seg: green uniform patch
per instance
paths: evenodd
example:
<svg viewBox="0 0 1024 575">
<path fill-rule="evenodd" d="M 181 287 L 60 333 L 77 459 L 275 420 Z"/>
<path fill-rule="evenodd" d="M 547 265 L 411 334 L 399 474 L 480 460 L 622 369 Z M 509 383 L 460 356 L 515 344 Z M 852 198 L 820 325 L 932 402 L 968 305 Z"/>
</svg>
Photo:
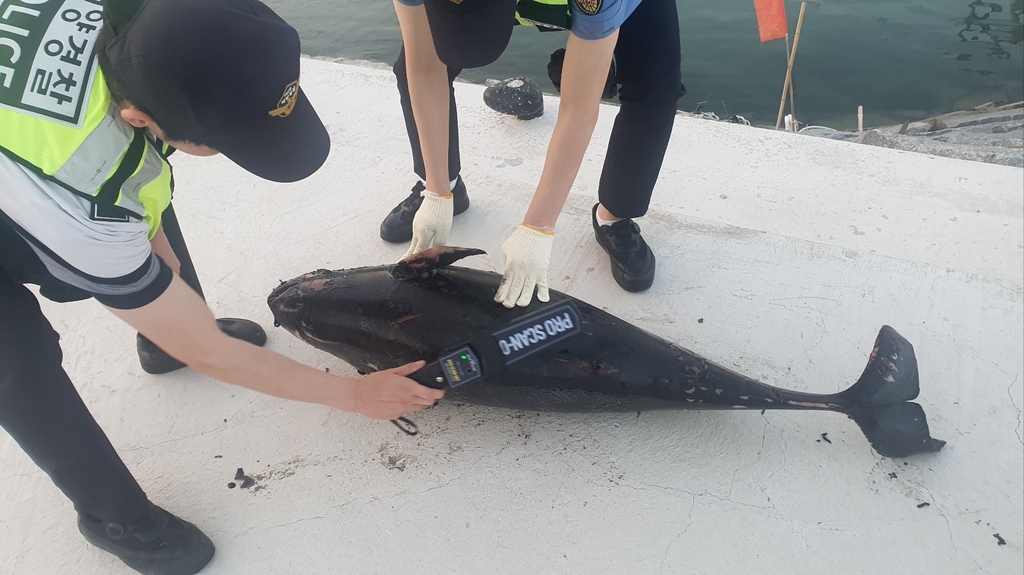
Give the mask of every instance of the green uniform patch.
<svg viewBox="0 0 1024 575">
<path fill-rule="evenodd" d="M 0 6 L 0 106 L 73 127 L 81 127 L 84 116 L 83 110 L 94 79 L 95 55 L 95 40 L 102 25 L 102 0 L 9 0 Z"/>
</svg>

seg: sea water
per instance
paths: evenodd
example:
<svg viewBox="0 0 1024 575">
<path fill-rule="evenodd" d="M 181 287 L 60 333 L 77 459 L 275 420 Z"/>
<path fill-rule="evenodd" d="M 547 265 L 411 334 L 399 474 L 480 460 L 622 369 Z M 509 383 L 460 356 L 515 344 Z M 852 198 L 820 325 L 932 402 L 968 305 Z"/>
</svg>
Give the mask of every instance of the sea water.
<svg viewBox="0 0 1024 575">
<path fill-rule="evenodd" d="M 857 107 L 864 106 L 866 126 L 892 125 L 994 102 L 1016 102 L 1024 98 L 1024 0 L 822 0 L 808 3 L 794 67 L 796 116 L 801 123 L 848 129 L 855 128 Z M 678 0 L 684 83 L 689 91 L 678 106 L 685 111 L 710 111 L 723 118 L 738 114 L 759 125 L 775 125 L 786 69 L 786 48 L 783 40 L 760 44 L 753 0 Z M 393 64 L 402 42 L 392 3 L 387 0 L 265 0 L 300 32 L 304 52 L 313 56 L 340 57 Z M 565 46 L 567 32 L 539 32 L 533 27 L 518 27 L 503 57 L 487 67 L 464 71 L 461 78 L 474 82 L 518 76 L 532 76 L 546 92 L 555 92 L 545 72 L 551 52 Z M 800 1 L 786 0 L 791 40 L 795 33 Z"/>
</svg>

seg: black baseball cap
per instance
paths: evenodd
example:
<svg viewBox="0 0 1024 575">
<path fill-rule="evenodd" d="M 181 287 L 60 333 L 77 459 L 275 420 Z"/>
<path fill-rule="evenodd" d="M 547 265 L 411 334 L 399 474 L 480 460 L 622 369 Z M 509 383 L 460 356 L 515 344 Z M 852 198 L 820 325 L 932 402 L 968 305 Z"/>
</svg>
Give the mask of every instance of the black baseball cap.
<svg viewBox="0 0 1024 575">
<path fill-rule="evenodd" d="M 423 0 L 436 52 L 441 61 L 450 67 L 460 69 L 481 67 L 494 62 L 504 51 L 510 39 L 515 22 L 516 0 Z"/>
<path fill-rule="evenodd" d="M 300 87 L 300 41 L 297 32 L 268 7 L 256 0 L 107 0 L 107 19 L 113 35 L 105 51 L 128 96 L 147 109 L 164 128 L 183 138 L 215 148 L 244 169 L 260 177 L 277 182 L 295 182 L 312 174 L 324 163 L 331 147 L 328 133 Z"/>
</svg>

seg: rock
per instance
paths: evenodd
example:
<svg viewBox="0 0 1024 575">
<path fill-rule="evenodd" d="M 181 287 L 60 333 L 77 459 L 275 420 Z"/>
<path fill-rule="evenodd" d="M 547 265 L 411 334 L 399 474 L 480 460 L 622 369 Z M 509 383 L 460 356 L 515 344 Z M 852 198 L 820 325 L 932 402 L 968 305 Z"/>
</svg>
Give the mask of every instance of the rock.
<svg viewBox="0 0 1024 575">
<path fill-rule="evenodd" d="M 917 135 L 926 134 L 932 132 L 933 128 L 932 124 L 924 122 L 915 122 L 908 125 L 907 129 L 905 130 L 904 134 L 909 135 Z"/>
<path fill-rule="evenodd" d="M 975 110 L 950 114 L 922 121 L 868 130 L 862 133 L 844 132 L 816 126 L 802 129 L 801 134 L 939 156 L 1018 167 L 1024 167 L 1024 102 L 1006 106 L 985 106 Z"/>
</svg>

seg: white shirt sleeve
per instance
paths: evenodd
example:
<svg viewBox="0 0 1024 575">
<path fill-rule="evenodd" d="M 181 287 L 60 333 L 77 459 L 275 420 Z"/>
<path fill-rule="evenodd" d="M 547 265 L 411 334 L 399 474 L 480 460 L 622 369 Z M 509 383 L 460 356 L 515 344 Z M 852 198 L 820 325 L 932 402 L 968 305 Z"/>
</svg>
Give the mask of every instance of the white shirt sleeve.
<svg viewBox="0 0 1024 575">
<path fill-rule="evenodd" d="M 125 221 L 99 221 L 92 219 L 92 203 L 55 183 L 43 178 L 0 153 L 0 211 L 9 224 L 26 240 L 53 276 L 64 282 L 84 290 L 102 299 L 132 296 L 151 288 L 161 271 L 161 264 L 153 254 L 148 238 L 148 223 L 133 217 Z"/>
</svg>

